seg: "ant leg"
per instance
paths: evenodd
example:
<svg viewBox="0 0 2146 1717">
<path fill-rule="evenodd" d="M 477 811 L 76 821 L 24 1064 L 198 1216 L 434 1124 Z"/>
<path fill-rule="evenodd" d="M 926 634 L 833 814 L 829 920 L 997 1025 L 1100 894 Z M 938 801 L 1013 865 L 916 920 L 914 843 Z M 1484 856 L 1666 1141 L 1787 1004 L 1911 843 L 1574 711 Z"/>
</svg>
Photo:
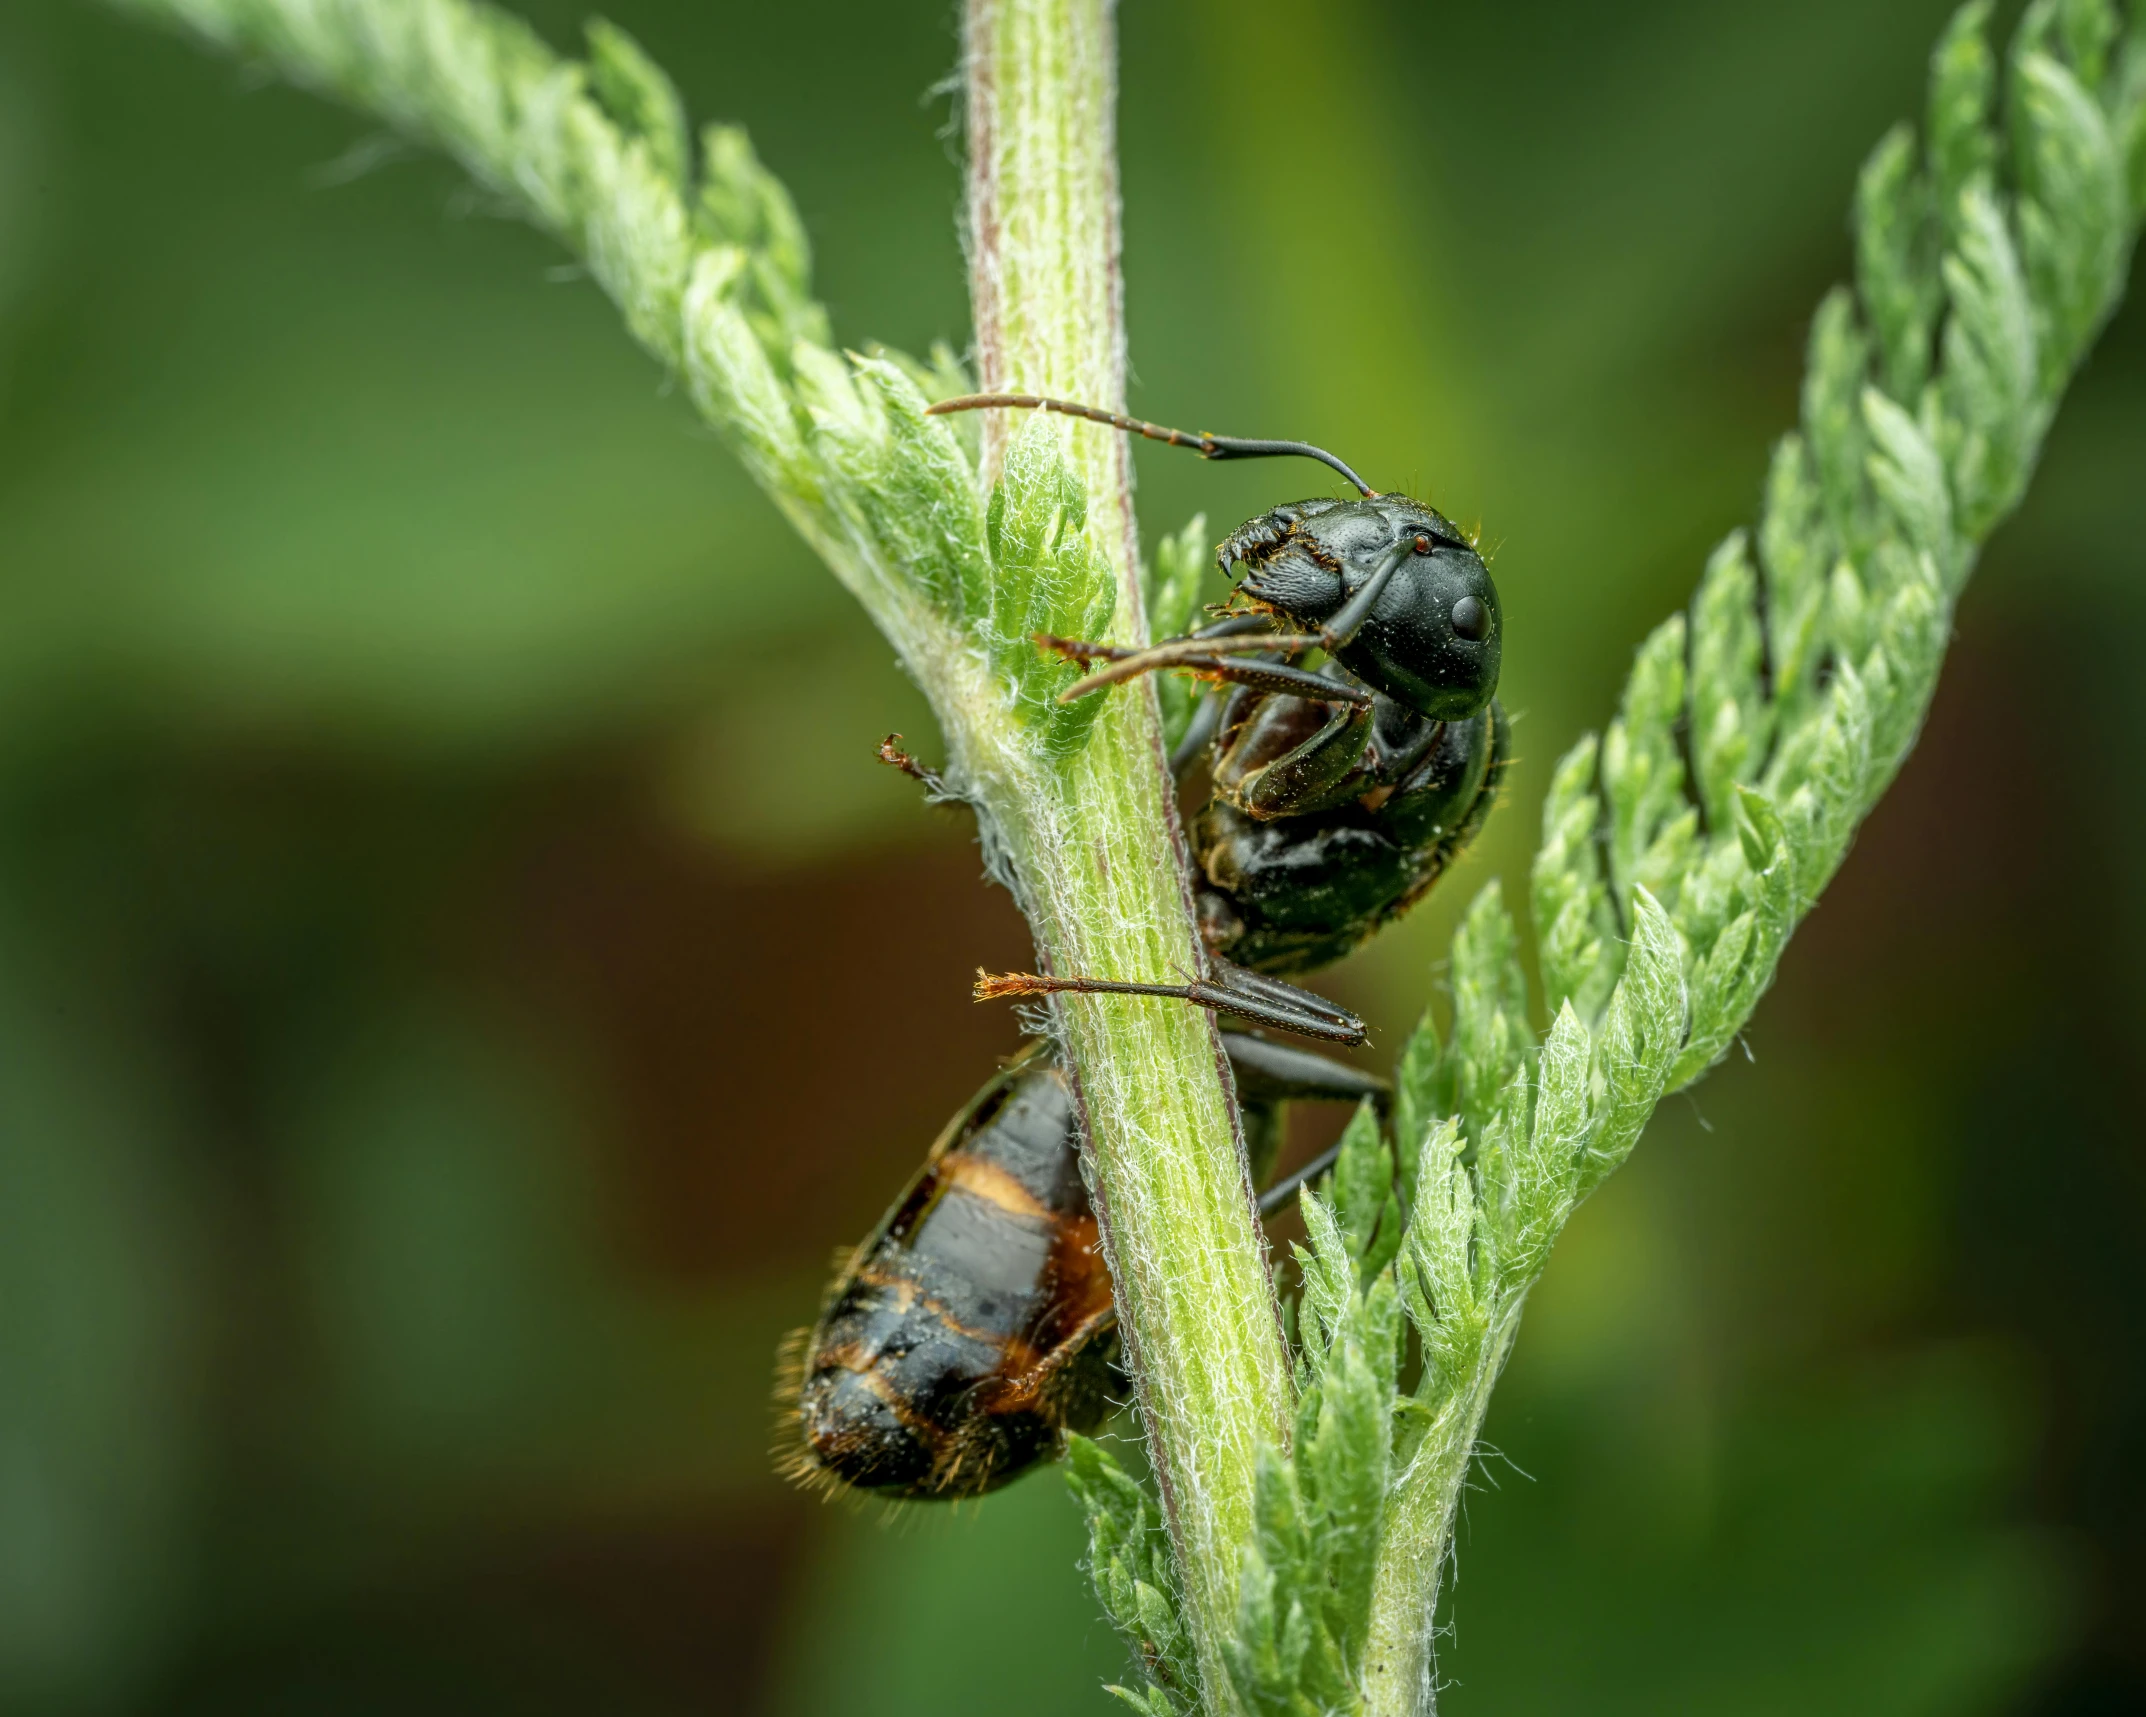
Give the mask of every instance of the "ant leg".
<svg viewBox="0 0 2146 1717">
<path fill-rule="evenodd" d="M 1222 1034 L 1223 1046 L 1235 1072 L 1240 1098 L 1246 1102 L 1320 1101 L 1354 1103 L 1369 1099 L 1383 1115 L 1392 1103 L 1392 1086 L 1387 1079 L 1322 1054 L 1227 1028 Z"/>
<path fill-rule="evenodd" d="M 1259 635 L 1210 641 L 1194 636 L 1132 651 L 1038 634 L 1038 642 L 1075 661 L 1107 660 L 1108 666 L 1072 684 L 1059 695 L 1059 703 L 1069 703 L 1106 687 L 1161 668 L 1184 668 L 1204 677 L 1313 701 L 1369 706 L 1373 697 L 1368 691 L 1281 662 L 1233 660 L 1234 652 L 1302 651 L 1323 645 L 1319 635 Z"/>
<path fill-rule="evenodd" d="M 1173 779 L 1180 782 L 1192 765 L 1211 745 L 1222 724 L 1227 699 L 1219 694 L 1201 698 L 1195 706 L 1191 720 L 1168 760 L 1168 767 Z"/>
<path fill-rule="evenodd" d="M 1258 1196 L 1257 1207 L 1262 1218 L 1270 1217 L 1282 1211 L 1305 1185 L 1327 1173 L 1339 1159 L 1341 1145 L 1338 1141 L 1269 1187 Z"/>
<path fill-rule="evenodd" d="M 1205 641 L 1264 633 L 1271 634 L 1274 630 L 1274 619 L 1264 612 L 1241 613 L 1227 615 L 1184 636 Z"/>
<path fill-rule="evenodd" d="M 1238 652 L 1293 654 L 1319 646 L 1317 636 L 1278 633 L 1274 618 L 1266 613 L 1236 613 L 1195 631 L 1138 648 L 1037 634 L 1034 641 L 1072 663 L 1106 662 L 1109 666 L 1079 681 L 1060 695 L 1060 701 L 1069 703 L 1112 684 L 1121 683 L 1147 672 L 1176 667 L 1213 677 L 1240 680 L 1245 671 L 1281 666 L 1267 663 L 1242 664 L 1226 659 Z M 1305 695 L 1302 670 L 1287 669 L 1280 683 L 1262 685 L 1261 689 L 1290 691 L 1294 695 Z"/>
<path fill-rule="evenodd" d="M 1233 613 L 1196 630 L 1133 648 L 1102 642 L 1065 638 L 1046 633 L 1034 634 L 1035 642 L 1074 663 L 1104 661 L 1127 666 L 1129 675 L 1171 665 L 1176 657 L 1191 649 L 1225 653 L 1233 649 L 1271 650 L 1279 648 L 1305 649 L 1313 646 L 1279 633 L 1275 617 L 1265 612 Z M 1224 640 L 1257 640 L 1229 644 Z"/>
<path fill-rule="evenodd" d="M 1383 1117 L 1391 1107 L 1392 1089 L 1387 1080 L 1322 1055 L 1238 1032 L 1225 1031 L 1221 1037 L 1235 1074 L 1239 1099 L 1246 1119 L 1248 1148 L 1254 1115 L 1271 1113 L 1287 1101 L 1328 1101 L 1355 1104 L 1369 1098 Z M 1287 1206 L 1299 1189 L 1331 1168 L 1341 1149 L 1337 1143 L 1261 1193 L 1258 1204 L 1262 1217 L 1272 1216 Z"/>
<path fill-rule="evenodd" d="M 1316 1021 L 1330 1028 L 1326 1031 L 1306 1031 L 1302 1024 L 1287 1028 L 1358 1045 L 1367 1040 L 1367 1030 L 1358 1017 L 1319 994 L 1233 963 L 1217 955 L 1208 956 L 1213 981 L 1239 1000 L 1282 1011 L 1302 1021 Z"/>
<path fill-rule="evenodd" d="M 979 972 L 973 996 L 978 1000 L 1063 993 L 1135 995 L 1180 1000 L 1272 1027 L 1352 1046 L 1367 1042 L 1368 1030 L 1358 1017 L 1309 992 L 1216 961 L 1217 976 L 1180 984 L 1153 984 L 1077 976 L 1061 977 L 1022 973 L 995 975 Z"/>
<path fill-rule="evenodd" d="M 936 803 L 955 800 L 958 796 L 948 792 L 943 776 L 920 763 L 900 746 L 904 735 L 891 732 L 881 741 L 876 753 L 879 760 L 914 779 L 926 788 L 928 802 Z"/>
<path fill-rule="evenodd" d="M 1212 682 L 1247 686 L 1258 691 L 1290 696 L 1309 702 L 1339 705 L 1366 710 L 1373 706 L 1372 692 L 1292 665 L 1261 660 L 1246 661 L 1217 656 L 1189 656 L 1177 664 Z M 1123 677 L 1106 671 L 1075 683 L 1060 695 L 1060 702 L 1072 702 Z"/>
<path fill-rule="evenodd" d="M 1064 704 L 1147 672 L 1168 668 L 1188 669 L 1207 677 L 1321 701 L 1370 704 L 1369 694 L 1279 662 L 1239 663 L 1228 659 L 1240 651 L 1295 654 L 1318 647 L 1332 654 L 1352 642 L 1364 627 L 1381 596 L 1415 548 L 1412 542 L 1397 546 L 1373 574 L 1315 634 L 1278 634 L 1264 629 L 1265 616 L 1235 616 L 1209 628 L 1138 650 L 1038 634 L 1035 641 L 1075 662 L 1105 661 L 1108 665 L 1074 683 L 1058 696 Z"/>
</svg>

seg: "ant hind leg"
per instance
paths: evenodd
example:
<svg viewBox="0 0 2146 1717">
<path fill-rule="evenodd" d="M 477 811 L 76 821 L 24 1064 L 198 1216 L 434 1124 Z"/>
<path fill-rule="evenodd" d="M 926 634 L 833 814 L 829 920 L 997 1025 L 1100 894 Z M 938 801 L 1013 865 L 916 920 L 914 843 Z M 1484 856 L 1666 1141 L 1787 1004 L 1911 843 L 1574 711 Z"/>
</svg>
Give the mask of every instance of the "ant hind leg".
<svg viewBox="0 0 2146 1717">
<path fill-rule="evenodd" d="M 1155 984 L 1077 976 L 1052 976 L 1023 973 L 996 975 L 980 972 L 974 993 L 976 1000 L 1065 993 L 1134 995 L 1180 1000 L 1274 1028 L 1352 1046 L 1367 1042 L 1368 1030 L 1359 1017 L 1316 994 L 1214 959 L 1213 975 L 1182 984 Z"/>
</svg>

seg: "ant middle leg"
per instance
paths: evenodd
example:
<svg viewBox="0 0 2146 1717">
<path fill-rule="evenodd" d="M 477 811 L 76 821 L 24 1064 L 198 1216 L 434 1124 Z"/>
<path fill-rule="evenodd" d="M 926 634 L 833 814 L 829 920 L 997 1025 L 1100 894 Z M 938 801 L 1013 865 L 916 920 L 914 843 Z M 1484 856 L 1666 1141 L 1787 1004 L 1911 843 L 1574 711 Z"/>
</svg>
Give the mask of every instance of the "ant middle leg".
<svg viewBox="0 0 2146 1717">
<path fill-rule="evenodd" d="M 1226 699 L 1220 696 L 1201 696 L 1195 703 L 1190 721 L 1168 759 L 1169 773 L 1181 792 L 1191 767 L 1209 751 L 1224 722 Z"/>
<path fill-rule="evenodd" d="M 1319 1053 L 1237 1031 L 1224 1030 L 1221 1040 L 1232 1067 L 1245 1128 L 1246 1147 L 1252 1155 L 1255 1184 L 1262 1176 L 1261 1162 L 1270 1163 L 1281 1142 L 1278 1123 L 1287 1103 L 1303 1101 L 1339 1103 L 1355 1106 L 1368 1098 L 1382 1117 L 1391 1112 L 1392 1084 L 1370 1072 Z M 1341 1152 L 1337 1142 L 1264 1190 L 1257 1201 L 1262 1216 L 1272 1216 L 1288 1205 L 1301 1187 L 1329 1171 Z"/>
<path fill-rule="evenodd" d="M 1383 1117 L 1392 1109 L 1393 1089 L 1390 1080 L 1361 1067 L 1319 1052 L 1226 1026 L 1221 1033 L 1222 1046 L 1231 1064 L 1241 1100 L 1246 1103 L 1275 1103 L 1305 1101 L 1356 1104 L 1368 1099 Z"/>
</svg>

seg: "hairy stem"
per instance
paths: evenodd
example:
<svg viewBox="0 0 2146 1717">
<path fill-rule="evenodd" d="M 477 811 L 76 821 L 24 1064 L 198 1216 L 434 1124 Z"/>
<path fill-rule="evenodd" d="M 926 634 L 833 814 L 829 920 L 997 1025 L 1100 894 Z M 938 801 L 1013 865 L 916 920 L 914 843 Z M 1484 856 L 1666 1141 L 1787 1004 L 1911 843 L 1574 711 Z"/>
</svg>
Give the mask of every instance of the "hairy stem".
<svg viewBox="0 0 2146 1717">
<path fill-rule="evenodd" d="M 1213 1695 L 1230 1685 L 1217 1656 L 1234 1618 L 1241 1547 L 1249 1539 L 1256 1453 L 1285 1438 L 1288 1369 L 1212 1020 L 1179 1004 L 1067 995 L 1057 1005 L 1088 1126 L 1098 1210 L 1149 1441 L 1178 1555 L 1204 1683 Z M 971 271 L 981 385 L 1071 397 L 1120 410 L 1125 369 L 1114 136 L 1114 53 L 1108 0 L 973 0 L 966 13 Z M 1048 776 L 1025 778 L 972 754 L 969 782 L 1005 843 L 1043 958 L 1054 970 L 1149 981 L 1178 981 L 1199 964 L 1186 868 L 1151 690 L 1113 691 L 1085 749 Z M 1121 642 L 1145 641 L 1126 446 L 1114 431 L 1064 421 L 1070 457 L 1090 491 L 1090 537 L 1115 563 Z M 998 468 L 1008 424 L 988 426 L 984 470 Z"/>
<path fill-rule="evenodd" d="M 1433 1636 L 1430 1622 L 1435 1612 L 1442 1568 L 1450 1548 L 1460 1494 L 1496 1384 L 1519 1331 L 1518 1306 L 1491 1336 L 1470 1387 L 1450 1404 L 1441 1424 L 1423 1438 L 1412 1461 L 1394 1483 L 1374 1584 L 1362 1669 L 1362 1717 L 1414 1717 L 1430 1708 L 1433 1694 Z"/>
<path fill-rule="evenodd" d="M 1123 689 L 1068 709 L 1054 697 L 1078 672 L 1039 658 L 1034 631 L 1145 638 L 1126 453 L 1116 433 L 1088 424 L 987 422 L 980 472 L 927 399 L 966 390 L 949 357 L 935 370 L 894 353 L 841 354 L 810 286 L 809 245 L 790 199 L 733 128 L 709 127 L 695 150 L 683 103 L 658 67 L 620 30 L 593 26 L 587 62 L 562 57 L 513 16 L 476 0 L 118 0 L 442 147 L 493 193 L 580 255 L 650 353 L 682 375 L 693 401 L 883 630 L 932 702 L 948 745 L 948 781 L 976 806 L 992 863 L 1029 911 L 1043 962 L 1055 971 L 1146 982 L 1181 981 L 1201 959 L 1152 688 Z M 1202 1679 L 1226 1690 L 1218 1654 L 1230 1628 L 1260 1449 L 1285 1441 L 1289 1372 L 1213 1021 L 1179 1002 L 1080 996 L 1056 1012 L 1093 1140 L 1093 1179 L 1155 1466 L 1163 1478 Z M 1112 16 L 1107 0 L 975 0 L 967 21 L 969 116 L 975 146 L 969 205 L 982 381 L 1121 404 L 1125 363 L 1119 279 Z"/>
</svg>

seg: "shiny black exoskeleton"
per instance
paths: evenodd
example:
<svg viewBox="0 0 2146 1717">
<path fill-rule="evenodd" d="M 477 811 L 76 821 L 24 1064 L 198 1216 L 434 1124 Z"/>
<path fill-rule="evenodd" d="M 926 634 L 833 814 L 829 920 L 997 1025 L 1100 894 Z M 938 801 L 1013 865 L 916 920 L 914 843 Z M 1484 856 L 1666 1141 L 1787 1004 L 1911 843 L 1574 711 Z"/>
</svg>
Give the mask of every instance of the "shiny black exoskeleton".
<svg viewBox="0 0 2146 1717">
<path fill-rule="evenodd" d="M 1416 899 L 1472 835 L 1493 798 L 1508 751 L 1507 721 L 1494 699 L 1502 660 L 1503 618 L 1497 590 L 1471 540 L 1439 512 L 1406 496 L 1375 493 L 1339 458 L 1306 444 L 1196 436 L 1062 401 L 997 393 L 941 402 L 933 412 L 989 407 L 1032 407 L 1087 418 L 1219 458 L 1288 455 L 1316 458 L 1349 478 L 1359 499 L 1310 499 L 1277 507 L 1237 528 L 1216 551 L 1222 570 L 1243 569 L 1230 604 L 1210 626 L 1139 649 L 1064 638 L 1038 639 L 1072 660 L 1102 665 L 1060 695 L 1069 700 L 1158 669 L 1180 669 L 1233 687 L 1214 739 L 1214 799 L 1194 832 L 1203 883 L 1199 910 L 1211 970 L 1186 984 L 1134 983 L 1075 975 L 1010 974 L 980 983 L 980 998 L 1082 991 L 1168 996 L 1312 1035 L 1352 1043 L 1363 1033 L 1324 1002 L 1277 979 L 1339 958 Z M 1302 664 L 1315 649 L 1327 658 L 1317 671 Z"/>
<path fill-rule="evenodd" d="M 1381 697 L 1367 711 L 1342 713 L 1308 701 L 1240 689 L 1230 697 L 1215 746 L 1216 794 L 1197 815 L 1190 832 L 1199 873 L 1197 904 L 1202 936 L 1211 952 L 1235 964 L 1278 975 L 1297 975 L 1340 959 L 1422 896 L 1473 837 L 1494 802 L 1508 758 L 1508 724 L 1495 701 L 1464 721 L 1430 722 Z M 1347 771 L 1315 792 L 1307 778 L 1349 748 L 1326 739 L 1333 726 L 1354 721 L 1361 713 L 1365 729 Z M 1313 808 L 1277 817 L 1258 810 L 1272 803 L 1271 777 L 1287 773 L 1290 794 L 1308 800 Z"/>
<path fill-rule="evenodd" d="M 1217 557 L 1226 573 L 1233 563 L 1246 568 L 1238 589 L 1250 601 L 1309 632 L 1328 627 L 1336 636 L 1329 653 L 1357 682 L 1432 720 L 1463 720 L 1484 707 L 1496 690 L 1502 656 L 1502 612 L 1488 569 L 1466 537 L 1437 511 L 1400 495 L 1369 495 L 1357 500 L 1316 499 L 1279 507 L 1243 525 L 1220 546 Z"/>
<path fill-rule="evenodd" d="M 1502 652 L 1502 618 L 1494 585 L 1472 546 L 1439 514 L 1405 497 L 1379 496 L 1353 502 L 1318 500 L 1281 507 L 1241 527 L 1218 549 L 1218 561 L 1245 566 L 1239 592 L 1300 622 L 1327 619 L 1403 555 L 1413 576 L 1390 576 L 1351 643 L 1338 648 L 1320 677 L 1340 691 L 1368 691 L 1363 701 L 1335 702 L 1240 683 L 1222 706 L 1213 743 L 1213 796 L 1192 831 L 1204 884 L 1199 901 L 1203 934 L 1211 952 L 1271 975 L 1302 972 L 1340 958 L 1420 896 L 1473 835 L 1493 800 L 1508 754 L 1508 724 L 1494 697 Z"/>
<path fill-rule="evenodd" d="M 1407 498 L 1368 494 L 1360 501 L 1316 500 L 1280 507 L 1238 529 L 1217 551 L 1225 567 L 1242 565 L 1242 608 L 1201 632 L 1138 652 L 1052 641 L 1079 659 L 1110 663 L 1073 694 L 1167 665 L 1233 684 L 1226 697 L 1209 697 L 1177 757 L 1180 775 L 1205 756 L 1213 795 L 1190 823 L 1197 915 L 1215 971 L 1187 986 L 1118 984 L 1078 978 L 1001 980 L 1015 993 L 1092 988 L 1172 996 L 1340 1041 L 1362 1041 L 1361 1021 L 1280 979 L 1336 960 L 1422 896 L 1476 832 L 1494 800 L 1507 756 L 1507 723 L 1494 699 L 1503 633 L 1496 592 L 1472 546 L 1440 515 Z M 1048 1049 L 1034 1042 L 943 1133 L 916 1179 L 846 1264 L 796 1355 L 784 1465 L 802 1481 L 905 1498 L 962 1498 L 996 1488 L 1054 1454 L 1066 1432 L 1096 1429 L 1123 1388 L 1115 1367 L 1115 1312 L 1079 1158 L 1083 1138 L 1072 1095 Z M 1226 1031 L 1254 1186 L 1272 1166 L 1284 1101 L 1382 1099 L 1384 1082 L 1309 1052 Z M 1308 452 L 1363 484 L 1334 457 L 1296 444 L 1198 440 L 1078 408 L 1065 408 L 1220 455 Z M 1278 1208 L 1318 1163 L 1266 1194 L 1262 1210 Z M 1316 673 L 1294 660 L 1316 645 L 1329 659 Z M 881 756 L 922 776 L 888 741 Z"/>
<path fill-rule="evenodd" d="M 1080 1172 L 1081 1128 L 1064 1076 L 1041 1042 L 1032 1042 L 943 1132 L 916 1178 L 835 1278 L 815 1329 L 803 1333 L 785 1393 L 791 1407 L 780 1462 L 800 1482 L 906 1499 L 956 1499 L 997 1488 L 1055 1455 L 1066 1432 L 1093 1432 L 1125 1392 L 1116 1367 L 1115 1314 L 1095 1216 Z M 1256 821 L 1218 792 L 1192 823 L 1201 932 L 1217 954 L 1262 972 L 1300 972 L 1340 955 L 1421 896 L 1478 828 L 1495 795 L 1503 732 L 1492 708 L 1464 723 L 1429 724 L 1380 698 L 1374 706 L 1364 765 L 1389 779 L 1304 815 Z M 1276 1157 L 1287 1100 L 1383 1101 L 1385 1083 L 1312 1052 L 1225 1030 L 1253 1185 L 1264 1183 Z M 1324 703 L 1242 691 L 1232 696 L 1211 752 L 1217 782 L 1334 716 Z M 1279 1209 L 1317 1162 L 1264 1196 L 1262 1210 Z M 907 765 L 890 741 L 881 754 Z"/>
<path fill-rule="evenodd" d="M 1078 1118 L 1064 1077 L 1039 1040 L 991 1081 L 941 1135 L 914 1180 L 838 1275 L 796 1361 L 796 1436 L 778 1456 L 795 1478 L 906 1499 L 978 1495 L 1046 1458 L 1065 1429 L 1093 1428 L 1106 1415 L 1112 1376 L 1112 1294 L 1077 1154 Z"/>
<path fill-rule="evenodd" d="M 1080 1126 L 1070 1088 L 1048 1046 L 1037 1040 L 989 1083 L 940 1136 L 919 1173 L 838 1275 L 794 1362 L 794 1428 L 778 1458 L 799 1481 L 907 1500 L 961 1498 L 995 1489 L 1055 1455 L 1066 1432 L 1096 1430 L 1126 1389 L 1116 1364 L 1115 1310 L 1095 1217 L 1079 1167 Z M 1292 1098 L 1383 1102 L 1385 1082 L 1307 1051 L 1224 1032 L 1243 1107 L 1247 1150 L 1255 1185 L 1265 1180 L 1277 1153 L 1281 1102 Z M 1301 1181 L 1295 1176 L 1267 1202 L 1277 1206 Z"/>
</svg>

